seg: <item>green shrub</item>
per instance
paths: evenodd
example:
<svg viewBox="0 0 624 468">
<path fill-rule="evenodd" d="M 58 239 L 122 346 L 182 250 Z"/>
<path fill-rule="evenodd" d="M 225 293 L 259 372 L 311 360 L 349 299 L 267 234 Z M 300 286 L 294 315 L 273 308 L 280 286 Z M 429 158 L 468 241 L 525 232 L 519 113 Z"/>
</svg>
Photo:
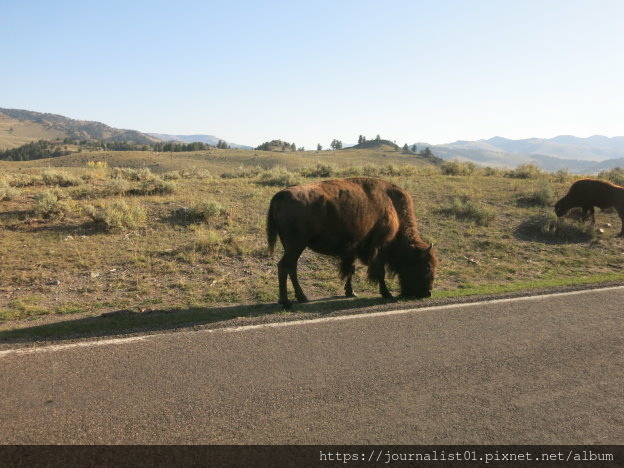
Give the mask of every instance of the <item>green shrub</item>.
<svg viewBox="0 0 624 468">
<path fill-rule="evenodd" d="M 88 184 L 84 184 L 71 189 L 70 188 L 68 194 L 70 198 L 75 200 L 82 199 L 88 199 L 97 195 L 96 188 Z"/>
<path fill-rule="evenodd" d="M 337 175 L 340 177 L 359 177 L 364 176 L 364 172 L 365 172 L 364 166 L 351 166 L 337 171 Z"/>
<path fill-rule="evenodd" d="M 9 200 L 16 198 L 20 194 L 20 190 L 9 185 L 9 184 L 5 179 L 0 182 L 0 201 Z"/>
<path fill-rule="evenodd" d="M 526 196 L 522 197 L 518 200 L 520 204 L 531 206 L 544 206 L 542 207 L 550 206 L 554 203 L 555 199 L 555 195 L 551 185 L 547 182 L 543 182 L 537 190 L 530 194 Z"/>
<path fill-rule="evenodd" d="M 197 252 L 208 253 L 213 252 L 217 250 L 221 247 L 223 240 L 219 233 L 213 230 L 199 229 L 195 231 L 195 235 L 192 244 L 192 249 Z"/>
<path fill-rule="evenodd" d="M 489 166 L 485 166 L 482 170 L 483 175 L 487 177 L 499 177 L 503 175 L 504 171 L 498 168 L 493 168 Z"/>
<path fill-rule="evenodd" d="M 163 179 L 168 181 L 173 180 L 179 180 L 183 178 L 181 172 L 179 171 L 168 171 L 170 172 L 163 173 L 162 176 Z"/>
<path fill-rule="evenodd" d="M 156 177 L 150 180 L 146 180 L 142 182 L 138 191 L 142 194 L 150 195 L 157 194 L 163 195 L 168 194 L 174 193 L 178 188 L 178 183 L 171 181 L 166 181 L 158 177 Z"/>
<path fill-rule="evenodd" d="M 45 218 L 63 218 L 70 210 L 69 205 L 63 200 L 61 195 L 58 191 L 47 190 L 37 193 L 34 198 L 35 200 L 35 213 Z"/>
<path fill-rule="evenodd" d="M 80 179 L 74 176 L 63 171 L 51 170 L 45 170 L 42 174 L 42 179 L 44 184 L 50 186 L 58 186 L 63 187 L 76 186 L 82 183 Z"/>
<path fill-rule="evenodd" d="M 105 184 L 105 191 L 107 195 L 125 195 L 131 190 L 132 186 L 130 182 L 126 179 L 121 177 L 115 177 L 107 180 Z"/>
<path fill-rule="evenodd" d="M 91 205 L 85 205 L 84 210 L 85 214 L 91 218 L 96 224 L 107 230 L 121 230 L 134 229 L 140 227 L 146 223 L 147 217 L 145 209 L 138 205 L 133 205 L 129 204 L 124 201 L 115 201 L 115 202 L 104 204 L 98 207 Z"/>
<path fill-rule="evenodd" d="M 453 160 L 451 161 L 445 161 L 441 166 L 441 171 L 443 175 L 463 176 L 467 176 L 472 174 L 478 169 L 475 163 L 469 161 L 465 162 L 461 162 L 457 160 Z"/>
<path fill-rule="evenodd" d="M 291 172 L 287 169 L 280 166 L 275 167 L 266 171 L 259 176 L 256 182 L 261 185 L 287 187 L 302 184 L 302 179 L 298 174 Z"/>
<path fill-rule="evenodd" d="M 205 201 L 194 205 L 187 209 L 186 215 L 190 220 L 195 221 L 202 221 L 206 222 L 213 218 L 226 214 L 226 210 L 222 205 L 217 202 L 213 201 Z"/>
<path fill-rule="evenodd" d="M 8 184 L 13 187 L 25 187 L 30 186 L 43 185 L 43 180 L 41 175 L 29 174 L 12 174 L 7 180 Z"/>
<path fill-rule="evenodd" d="M 307 178 L 325 178 L 332 177 L 335 171 L 335 169 L 331 166 L 326 164 L 322 164 L 318 163 L 315 167 L 310 167 L 304 168 L 299 170 L 300 175 Z"/>
<path fill-rule="evenodd" d="M 127 193 L 134 195 L 153 195 L 158 194 L 162 195 L 174 193 L 178 188 L 178 184 L 173 181 L 166 181 L 155 175 L 153 178 L 146 180 L 142 180 L 138 186 L 127 190 Z"/>
<path fill-rule="evenodd" d="M 441 210 L 443 214 L 454 216 L 456 219 L 473 221 L 478 225 L 488 225 L 495 217 L 495 211 L 492 209 L 471 200 L 466 197 L 453 197 L 449 207 Z"/>
<path fill-rule="evenodd" d="M 384 177 L 413 176 L 422 174 L 422 170 L 414 166 L 406 165 L 400 166 L 393 164 L 380 165 L 376 164 L 367 164 L 362 166 L 352 166 L 336 171 L 336 175 L 340 177 Z"/>
<path fill-rule="evenodd" d="M 538 178 L 544 175 L 543 171 L 533 164 L 523 164 L 512 170 L 506 172 L 505 176 L 510 178 L 527 179 Z"/>
<path fill-rule="evenodd" d="M 617 185 L 624 186 L 624 168 L 616 167 L 610 170 L 600 172 L 597 177 L 601 179 L 607 180 Z"/>
<path fill-rule="evenodd" d="M 146 167 L 138 169 L 128 168 L 114 167 L 110 174 L 110 178 L 121 178 L 132 181 L 148 181 L 153 179 L 157 177 L 150 169 Z"/>
<path fill-rule="evenodd" d="M 552 180 L 559 183 L 566 182 L 571 176 L 568 170 L 566 169 L 560 169 L 554 173 L 552 177 Z"/>
<path fill-rule="evenodd" d="M 90 171 L 82 176 L 83 180 L 87 181 L 95 179 L 105 179 L 107 175 L 108 171 L 108 163 L 104 161 L 89 161 L 85 164 Z"/>
<path fill-rule="evenodd" d="M 252 178 L 257 176 L 265 170 L 259 166 L 240 166 L 232 171 L 222 173 L 220 177 L 225 179 L 238 178 Z"/>
</svg>

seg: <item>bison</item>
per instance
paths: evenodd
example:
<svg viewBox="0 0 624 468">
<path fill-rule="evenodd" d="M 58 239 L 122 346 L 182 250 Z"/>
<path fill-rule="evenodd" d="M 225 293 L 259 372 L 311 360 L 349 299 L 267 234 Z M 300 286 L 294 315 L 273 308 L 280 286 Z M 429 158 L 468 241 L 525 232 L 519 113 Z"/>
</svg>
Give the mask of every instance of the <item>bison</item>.
<svg viewBox="0 0 624 468">
<path fill-rule="evenodd" d="M 305 303 L 307 299 L 297 279 L 297 260 L 306 247 L 316 252 L 340 258 L 340 274 L 345 283 L 344 291 L 347 297 L 354 297 L 352 279 L 355 269 L 354 263 L 357 258 L 368 267 L 368 279 L 378 283 L 381 296 L 385 298 L 393 298 L 385 283 L 385 267 L 398 276 L 402 296 L 420 298 L 430 297 L 433 283 L 437 258 L 431 244 L 425 243 L 420 237 L 411 196 L 398 186 L 382 180 L 371 178 L 349 178 L 330 180 L 283 189 L 273 196 L 267 215 L 267 236 L 269 250 L 272 254 L 278 235 L 284 248 L 283 256 L 278 263 L 279 303 L 288 309 L 292 305 L 288 298 L 286 277 L 290 276 L 297 300 Z"/>
<path fill-rule="evenodd" d="M 622 228 L 619 237 L 624 237 L 624 187 L 623 187 L 604 181 L 589 178 L 579 180 L 573 183 L 566 195 L 555 204 L 555 212 L 558 217 L 565 215 L 571 208 L 580 207 L 583 211 L 583 218 L 591 217 L 592 223 L 595 224 L 594 207 L 596 206 L 602 209 L 613 207 L 618 213 L 622 221 Z"/>
</svg>

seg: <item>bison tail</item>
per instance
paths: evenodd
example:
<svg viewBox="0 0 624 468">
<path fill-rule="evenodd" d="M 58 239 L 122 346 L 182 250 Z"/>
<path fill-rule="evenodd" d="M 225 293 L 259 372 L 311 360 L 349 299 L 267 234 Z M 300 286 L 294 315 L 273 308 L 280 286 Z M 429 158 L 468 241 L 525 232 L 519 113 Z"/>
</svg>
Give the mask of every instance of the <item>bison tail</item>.
<svg viewBox="0 0 624 468">
<path fill-rule="evenodd" d="M 267 216 L 266 231 L 267 234 L 268 248 L 269 255 L 272 255 L 274 250 L 277 238 L 277 229 L 274 217 L 274 209 L 275 211 L 274 199 L 272 199 L 270 205 Z"/>
</svg>

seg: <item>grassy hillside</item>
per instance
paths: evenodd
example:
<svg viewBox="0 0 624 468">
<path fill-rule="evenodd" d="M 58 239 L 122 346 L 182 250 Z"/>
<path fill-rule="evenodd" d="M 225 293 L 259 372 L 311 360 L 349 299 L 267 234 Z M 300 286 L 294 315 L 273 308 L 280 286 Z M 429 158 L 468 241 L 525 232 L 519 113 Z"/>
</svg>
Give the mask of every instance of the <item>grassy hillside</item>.
<svg viewBox="0 0 624 468">
<path fill-rule="evenodd" d="M 403 155 L 399 151 L 383 149 L 365 150 L 348 149 L 336 151 L 268 151 L 233 149 L 226 150 L 214 149 L 207 151 L 172 153 L 157 153 L 145 151 L 113 151 L 83 152 L 56 158 L 15 163 L 0 160 L 0 167 L 9 171 L 45 167 L 85 167 L 88 161 L 96 160 L 106 162 L 109 166 L 146 167 L 156 171 L 164 171 L 199 168 L 218 174 L 235 171 L 241 166 L 256 166 L 266 169 L 278 165 L 293 169 L 316 166 L 318 164 L 330 164 L 340 168 L 369 164 L 382 165 L 392 164 L 400 166 L 406 165 L 417 166 L 433 166 L 432 161 L 417 155 Z"/>
<path fill-rule="evenodd" d="M 43 124 L 31 121 L 14 119 L 5 115 L 0 112 L 0 150 L 18 147 L 26 143 L 39 140 L 53 140 L 57 138 L 63 138 L 67 135 L 62 131 Z"/>
<path fill-rule="evenodd" d="M 133 130 L 124 130 L 113 128 L 100 122 L 71 119 L 57 114 L 43 113 L 17 109 L 10 109 L 0 108 L 0 150 L 17 147 L 29 142 L 43 139 L 47 140 L 68 138 L 78 140 L 100 140 L 108 142 L 133 142 L 143 144 L 153 143 L 160 140 L 149 135 Z"/>
<path fill-rule="evenodd" d="M 122 311 L 126 326 L 141 326 L 141 320 L 177 320 L 182 323 L 280 311 L 277 301 L 276 255 L 271 259 L 266 254 L 265 219 L 269 199 L 276 191 L 289 184 L 312 182 L 327 177 L 362 175 L 382 177 L 400 185 L 412 194 L 424 239 L 435 243 L 441 260 L 433 298 L 604 279 L 623 279 L 622 240 L 614 237 L 621 225 L 616 213 L 597 213 L 597 230 L 570 220 L 556 221 L 550 206 L 557 197 L 562 196 L 574 179 L 563 173 L 553 175 L 525 169 L 511 172 L 473 169 L 460 176 L 461 170 L 441 169 L 415 156 L 352 150 L 286 153 L 236 150 L 216 150 L 194 153 L 159 154 L 143 152 L 110 152 L 82 153 L 45 160 L 0 163 L 0 233 L 0 329 L 22 328 L 43 321 L 82 323 L 76 319 Z M 300 261 L 300 281 L 311 299 L 327 299 L 342 293 L 335 260 L 306 251 Z M 377 298 L 376 287 L 366 282 L 364 268 L 359 268 L 353 285 L 362 298 L 339 303 L 358 305 Z M 396 280 L 391 280 L 391 290 L 398 291 Z M 297 308 L 319 307 L 313 303 Z M 329 300 L 330 308 L 339 302 Z M 3 336 L 17 336 L 6 331 Z"/>
</svg>

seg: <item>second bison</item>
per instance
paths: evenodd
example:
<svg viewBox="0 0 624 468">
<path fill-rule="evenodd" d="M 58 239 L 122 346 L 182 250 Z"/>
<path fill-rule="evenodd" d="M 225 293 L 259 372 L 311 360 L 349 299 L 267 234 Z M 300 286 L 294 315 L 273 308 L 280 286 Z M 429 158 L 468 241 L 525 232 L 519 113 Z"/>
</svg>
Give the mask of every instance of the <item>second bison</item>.
<svg viewBox="0 0 624 468">
<path fill-rule="evenodd" d="M 609 182 L 589 178 L 579 180 L 573 183 L 566 195 L 555 204 L 555 212 L 558 217 L 565 215 L 571 208 L 580 207 L 583 211 L 583 217 L 591 216 L 592 222 L 595 223 L 594 206 L 603 209 L 614 207 L 618 213 L 622 221 L 622 228 L 619 236 L 624 237 L 624 187 L 613 184 Z"/>
</svg>

